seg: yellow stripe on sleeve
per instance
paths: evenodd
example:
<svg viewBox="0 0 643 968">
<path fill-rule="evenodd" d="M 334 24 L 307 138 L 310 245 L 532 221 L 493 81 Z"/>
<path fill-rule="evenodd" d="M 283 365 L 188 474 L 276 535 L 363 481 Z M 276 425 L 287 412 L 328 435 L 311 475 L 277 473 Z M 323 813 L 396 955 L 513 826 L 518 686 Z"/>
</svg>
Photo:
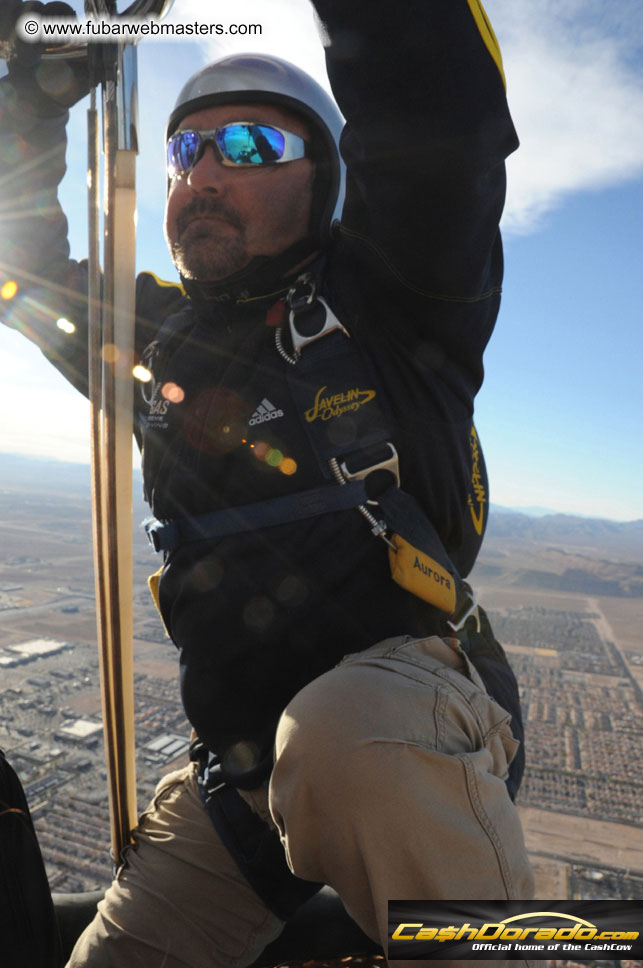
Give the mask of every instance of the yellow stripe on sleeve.
<svg viewBox="0 0 643 968">
<path fill-rule="evenodd" d="M 171 281 L 167 281 L 162 279 L 150 270 L 143 270 L 140 275 L 147 275 L 151 276 L 159 287 L 166 288 L 176 288 L 180 291 L 182 295 L 185 295 L 185 291 L 184 286 L 180 283 Z"/>
<path fill-rule="evenodd" d="M 490 22 L 480 0 L 468 0 L 468 4 L 482 38 L 494 61 L 501 76 L 505 90 L 507 86 L 503 66 L 501 51 L 496 37 Z"/>
</svg>

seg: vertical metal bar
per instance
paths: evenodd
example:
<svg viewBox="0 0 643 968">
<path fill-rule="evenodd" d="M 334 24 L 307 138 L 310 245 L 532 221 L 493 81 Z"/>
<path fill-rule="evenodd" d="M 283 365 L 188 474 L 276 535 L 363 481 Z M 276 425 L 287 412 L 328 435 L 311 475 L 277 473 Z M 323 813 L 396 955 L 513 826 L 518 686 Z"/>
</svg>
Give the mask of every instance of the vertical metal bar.
<svg viewBox="0 0 643 968">
<path fill-rule="evenodd" d="M 105 177 L 104 232 L 104 272 L 101 281 L 99 229 L 99 148 L 95 90 L 88 115 L 89 221 L 89 322 L 90 392 L 96 597 L 105 747 L 109 785 L 112 848 L 115 864 L 119 863 L 123 849 L 130 841 L 137 816 L 134 729 L 132 598 L 132 468 L 135 287 L 135 219 L 136 211 L 135 160 L 138 144 L 136 48 L 130 45 L 107 46 L 95 64 L 102 63 Z M 164 15 L 173 0 L 139 0 L 126 13 Z M 116 13 L 116 0 L 85 0 L 86 14 Z"/>
<path fill-rule="evenodd" d="M 91 91 L 91 104 L 88 114 L 88 219 L 89 241 L 88 253 L 89 385 L 90 408 L 94 560 L 97 613 L 97 631 L 103 702 L 103 721 L 110 805 L 118 803 L 118 784 L 113 762 L 113 744 L 111 738 L 111 702 L 105 698 L 112 685 L 106 688 L 105 683 L 111 682 L 112 676 L 108 659 L 111 637 L 109 606 L 110 591 L 105 550 L 107 525 L 106 521 L 103 417 L 103 318 L 101 297 L 100 238 L 100 158 L 98 113 L 96 107 L 96 90 Z M 120 849 L 120 837 L 117 824 L 112 819 L 111 834 L 112 851 Z M 116 813 L 113 807 L 111 813 L 113 819 Z"/>
<path fill-rule="evenodd" d="M 101 509 L 97 517 L 103 521 L 97 541 L 102 562 L 98 572 L 102 577 L 103 588 L 99 596 L 104 602 L 104 613 L 99 621 L 101 645 L 101 679 L 107 768 L 110 779 L 110 803 L 114 860 L 118 863 L 122 850 L 130 841 L 130 832 L 136 821 L 136 800 L 132 640 L 132 433 L 133 395 L 132 383 L 135 267 L 135 151 L 119 149 L 118 84 L 122 79 L 122 50 L 118 51 L 117 83 L 106 81 L 103 94 L 105 176 L 103 316 L 102 322 L 101 371 L 100 485 Z"/>
<path fill-rule="evenodd" d="M 116 364 L 115 474 L 119 512 L 117 537 L 121 628 L 121 682 L 117 722 L 120 726 L 118 747 L 122 752 L 123 787 L 122 791 L 123 843 L 130 842 L 131 832 L 137 821 L 134 715 L 133 624 L 132 505 L 133 409 L 133 387 L 136 268 L 136 220 L 137 88 L 137 48 L 131 45 L 120 48 L 118 90 L 127 93 L 120 112 L 125 120 L 127 137 L 117 142 L 114 189 L 114 335 L 120 354 Z"/>
</svg>

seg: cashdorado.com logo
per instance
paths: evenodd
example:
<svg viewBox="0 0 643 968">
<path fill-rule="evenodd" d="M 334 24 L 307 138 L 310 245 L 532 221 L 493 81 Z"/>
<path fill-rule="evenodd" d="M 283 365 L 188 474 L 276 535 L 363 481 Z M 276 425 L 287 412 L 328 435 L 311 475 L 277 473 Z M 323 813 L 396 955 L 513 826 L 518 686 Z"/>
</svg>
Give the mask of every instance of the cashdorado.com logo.
<svg viewBox="0 0 643 968">
<path fill-rule="evenodd" d="M 390 960 L 427 959 L 566 959 L 619 959 L 637 960 L 643 957 L 643 906 L 638 902 L 615 901 L 553 902 L 445 902 L 391 901 L 389 905 L 389 933 L 388 956 Z"/>
</svg>

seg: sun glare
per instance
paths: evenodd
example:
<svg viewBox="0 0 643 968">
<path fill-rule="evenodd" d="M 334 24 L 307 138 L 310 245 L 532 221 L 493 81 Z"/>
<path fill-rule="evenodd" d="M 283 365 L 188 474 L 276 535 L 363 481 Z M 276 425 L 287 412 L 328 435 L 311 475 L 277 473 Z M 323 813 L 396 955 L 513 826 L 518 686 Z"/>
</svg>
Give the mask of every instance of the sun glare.
<svg viewBox="0 0 643 968">
<path fill-rule="evenodd" d="M 143 383 L 149 383 L 152 379 L 152 374 L 150 370 L 146 367 L 141 364 L 137 364 L 132 371 L 133 377 Z"/>
</svg>

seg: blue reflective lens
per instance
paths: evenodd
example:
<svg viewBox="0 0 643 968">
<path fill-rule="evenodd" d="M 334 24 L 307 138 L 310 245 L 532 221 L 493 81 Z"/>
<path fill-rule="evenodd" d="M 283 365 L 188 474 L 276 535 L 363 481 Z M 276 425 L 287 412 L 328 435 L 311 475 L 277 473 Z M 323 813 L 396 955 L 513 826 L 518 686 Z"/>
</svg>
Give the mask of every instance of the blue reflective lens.
<svg viewBox="0 0 643 968">
<path fill-rule="evenodd" d="M 220 128 L 217 132 L 216 138 L 217 144 L 224 158 L 235 164 L 264 164 L 278 162 L 284 155 L 285 137 L 279 130 L 265 125 L 255 124 L 232 124 Z"/>
<path fill-rule="evenodd" d="M 299 136 L 265 124 L 238 122 L 207 131 L 187 130 L 177 132 L 168 140 L 167 151 L 168 175 L 172 178 L 190 171 L 198 161 L 206 145 L 211 144 L 215 147 L 223 164 L 253 166 L 290 161 L 305 157 L 306 147 L 304 140 Z"/>
<path fill-rule="evenodd" d="M 169 140 L 167 148 L 167 155 L 168 169 L 170 177 L 190 170 L 195 162 L 200 147 L 200 137 L 196 131 L 184 131 L 176 134 Z"/>
</svg>

